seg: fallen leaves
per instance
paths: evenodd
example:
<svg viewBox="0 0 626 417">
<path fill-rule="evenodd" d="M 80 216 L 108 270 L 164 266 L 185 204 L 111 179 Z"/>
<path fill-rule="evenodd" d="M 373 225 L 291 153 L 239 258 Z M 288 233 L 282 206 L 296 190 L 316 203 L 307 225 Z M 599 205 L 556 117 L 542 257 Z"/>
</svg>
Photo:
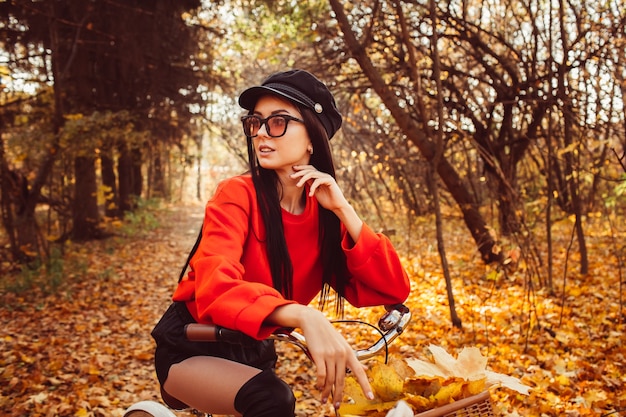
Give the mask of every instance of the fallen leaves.
<svg viewBox="0 0 626 417">
<path fill-rule="evenodd" d="M 414 289 L 406 303 L 415 317 L 397 341 L 390 346 L 391 355 L 401 358 L 429 358 L 428 345 L 435 344 L 454 354 L 472 346 L 479 349 L 488 360 L 490 371 L 512 376 L 533 387 L 528 396 L 504 389 L 492 390 L 493 405 L 499 416 L 579 417 L 604 415 L 617 416 L 626 409 L 626 350 L 624 346 L 624 317 L 620 317 L 619 278 L 606 255 L 606 243 L 601 238 L 589 240 L 592 276 L 569 275 L 563 296 L 537 289 L 530 295 L 521 263 L 518 270 L 486 279 L 492 270 L 479 263 L 471 239 L 450 232 L 448 242 L 457 309 L 464 322 L 463 332 L 450 326 L 446 291 L 436 250 L 431 248 L 432 237 L 426 224 L 420 237 L 412 237 L 412 258 L 405 261 Z M 2 294 L 0 312 L 0 415 L 10 417 L 40 417 L 57 416 L 120 417 L 128 406 L 140 400 L 160 400 L 152 363 L 153 342 L 148 334 L 168 304 L 181 266 L 194 240 L 203 215 L 202 207 L 172 209 L 160 214 L 162 227 L 139 236 L 88 243 L 72 255 L 81 267 L 66 272 L 67 282 L 56 295 L 45 295 L 35 289 L 24 295 Z M 279 344 L 279 364 L 276 372 L 293 387 L 297 397 L 297 416 L 335 416 L 331 404 L 321 404 L 315 385 L 315 369 L 295 347 Z M 346 317 L 375 323 L 382 312 L 375 309 L 354 309 L 347 306 Z M 389 405 L 397 403 L 398 385 L 395 377 L 387 377 L 381 388 Z M 409 389 L 427 399 L 436 391 L 434 387 L 415 377 Z M 362 347 L 377 336 L 349 329 L 350 341 Z M 438 383 L 451 393 L 458 392 L 458 385 Z M 464 227 L 451 218 L 446 225 L 454 230 Z M 422 400 L 416 396 L 411 400 L 419 405 Z"/>
<path fill-rule="evenodd" d="M 142 235 L 88 243 L 73 255 L 77 265 L 84 265 L 84 271 L 69 271 L 67 285 L 54 295 L 38 294 L 36 287 L 22 299 L 8 293 L 2 296 L 3 305 L 0 315 L 0 416 L 96 416 L 119 417 L 134 402 L 145 399 L 160 400 L 152 363 L 154 346 L 149 334 L 157 319 L 168 305 L 181 265 L 194 241 L 203 213 L 202 208 L 195 207 L 190 217 L 188 208 L 161 213 L 164 228 L 150 236 Z"/>
</svg>

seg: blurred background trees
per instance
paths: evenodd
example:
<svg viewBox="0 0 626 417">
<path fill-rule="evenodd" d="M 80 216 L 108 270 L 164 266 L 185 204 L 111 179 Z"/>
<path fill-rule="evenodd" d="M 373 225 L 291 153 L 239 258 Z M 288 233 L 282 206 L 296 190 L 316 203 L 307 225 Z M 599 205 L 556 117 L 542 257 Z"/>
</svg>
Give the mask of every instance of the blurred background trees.
<svg viewBox="0 0 626 417">
<path fill-rule="evenodd" d="M 624 199 L 626 128 L 624 97 L 626 90 L 626 12 L 619 0 L 540 3 L 534 0 L 464 1 L 423 2 L 396 0 L 367 0 L 348 2 L 313 0 L 305 2 L 248 0 L 140 2 L 49 0 L 0 3 L 3 36 L 0 156 L 2 223 L 7 242 L 1 253 L 11 266 L 45 256 L 51 241 L 94 239 L 106 232 L 106 220 L 133 211 L 140 199 L 206 199 L 212 187 L 210 179 L 244 170 L 244 143 L 238 122 L 237 92 L 277 70 L 298 67 L 309 69 L 329 84 L 346 119 L 341 134 L 333 140 L 341 183 L 359 209 L 375 227 L 394 235 L 408 253 L 421 250 L 411 245 L 418 218 L 432 215 L 435 208 L 428 177 L 433 161 L 445 216 L 462 216 L 468 230 L 458 232 L 475 241 L 477 253 L 485 263 L 503 265 L 523 259 L 537 284 L 552 288 L 552 258 L 566 255 L 552 246 L 554 222 L 571 220 L 572 242 L 576 242 L 580 271 L 588 272 L 586 241 L 588 219 L 603 216 L 621 232 Z M 623 247 L 614 247 L 611 255 L 623 260 Z M 440 72 L 433 71 L 437 55 Z"/>
<path fill-rule="evenodd" d="M 204 95 L 219 78 L 211 69 L 211 54 L 199 54 L 201 34 L 219 35 L 191 22 L 191 15 L 199 11 L 200 1 L 166 1 L 149 4 L 139 1 L 124 2 L 104 1 L 52 1 L 2 2 L 4 67 L 11 84 L 5 86 L 3 128 L 4 144 L 2 186 L 4 228 L 10 237 L 12 256 L 21 261 L 44 256 L 47 237 L 40 227 L 34 212 L 44 204 L 58 225 L 52 233 L 59 239 L 87 240 L 102 237 L 101 216 L 116 216 L 133 209 L 139 197 L 157 195 L 168 198 L 169 191 L 166 186 L 167 149 L 179 146 L 182 138 L 189 134 L 191 117 L 207 107 Z"/>
</svg>

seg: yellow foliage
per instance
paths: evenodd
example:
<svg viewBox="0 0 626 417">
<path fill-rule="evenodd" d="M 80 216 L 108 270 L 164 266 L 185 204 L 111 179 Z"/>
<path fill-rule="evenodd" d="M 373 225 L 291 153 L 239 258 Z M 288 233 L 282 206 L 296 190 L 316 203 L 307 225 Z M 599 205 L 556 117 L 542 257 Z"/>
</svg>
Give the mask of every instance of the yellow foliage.
<svg viewBox="0 0 626 417">
<path fill-rule="evenodd" d="M 392 366 L 380 363 L 373 367 L 370 372 L 371 381 L 371 385 L 377 395 L 384 401 L 391 401 L 396 400 L 402 396 L 404 385 L 404 380 L 396 371 Z"/>
<path fill-rule="evenodd" d="M 340 409 L 342 415 L 365 415 L 368 411 L 375 410 L 379 404 L 380 401 L 367 399 L 363 393 L 361 387 L 353 376 L 349 376 L 345 381 L 343 402 Z"/>
<path fill-rule="evenodd" d="M 460 398 L 463 391 L 463 387 L 466 382 L 464 379 L 456 377 L 451 377 L 444 381 L 444 384 L 438 392 L 433 396 L 437 404 L 441 406 L 449 403 L 455 400 Z"/>
<path fill-rule="evenodd" d="M 424 411 L 475 395 L 485 390 L 486 384 L 485 378 L 471 381 L 460 377 L 447 377 L 415 376 L 412 368 L 407 364 L 405 360 L 392 358 L 388 364 L 380 363 L 373 364 L 367 371 L 371 386 L 376 396 L 375 400 L 368 400 L 364 395 L 356 379 L 352 376 L 348 376 L 344 390 L 344 401 L 338 411 L 343 415 L 375 417 L 383 415 L 394 407 L 399 400 L 403 400 L 408 403 L 415 413 Z"/>
<path fill-rule="evenodd" d="M 465 392 L 463 393 L 462 397 L 467 397 L 471 396 L 476 395 L 486 390 L 486 381 L 484 377 L 482 379 L 470 381 L 464 385 Z"/>
</svg>

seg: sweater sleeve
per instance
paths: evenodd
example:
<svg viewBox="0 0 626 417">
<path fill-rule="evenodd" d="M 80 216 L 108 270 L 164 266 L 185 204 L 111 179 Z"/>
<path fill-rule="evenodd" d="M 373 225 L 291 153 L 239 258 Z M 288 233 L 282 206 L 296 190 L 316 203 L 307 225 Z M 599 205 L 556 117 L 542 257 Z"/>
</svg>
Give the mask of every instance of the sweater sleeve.
<svg viewBox="0 0 626 417">
<path fill-rule="evenodd" d="M 207 203 L 201 242 L 196 253 L 190 262 L 191 270 L 187 277 L 180 283 L 174 295 L 174 300 L 188 301 L 187 306 L 196 310 L 191 312 L 199 322 L 214 323 L 227 328 L 241 331 L 257 339 L 267 338 L 276 328 L 263 325 L 264 320 L 275 308 L 294 302 L 285 299 L 272 286 L 271 282 L 255 281 L 255 277 L 245 277 L 245 268 L 241 261 L 247 238 L 256 239 L 255 233 L 251 228 L 256 214 L 255 207 L 254 189 L 243 180 L 231 179 L 220 184 L 213 198 Z M 263 252 L 257 256 L 266 256 Z"/>
<path fill-rule="evenodd" d="M 348 302 L 357 307 L 361 307 L 402 303 L 407 299 L 410 289 L 410 281 L 390 240 L 384 235 L 375 233 L 364 223 L 361 233 L 357 242 L 353 242 L 347 232 L 343 232 L 342 246 L 346 256 L 348 269 L 352 276 L 346 288 L 345 296 Z"/>
</svg>

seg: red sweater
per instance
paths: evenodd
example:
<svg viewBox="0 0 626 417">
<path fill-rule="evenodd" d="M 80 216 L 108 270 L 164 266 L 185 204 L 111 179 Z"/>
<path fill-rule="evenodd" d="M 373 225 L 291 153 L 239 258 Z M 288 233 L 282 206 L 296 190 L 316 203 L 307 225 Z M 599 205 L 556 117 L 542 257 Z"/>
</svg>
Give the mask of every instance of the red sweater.
<svg viewBox="0 0 626 417">
<path fill-rule="evenodd" d="M 214 196 L 206 205 L 202 240 L 190 263 L 191 270 L 178 286 L 173 296 L 174 301 L 184 301 L 197 322 L 214 323 L 224 327 L 241 331 L 258 339 L 268 337 L 276 328 L 264 325 L 264 320 L 277 307 L 292 303 L 309 304 L 322 289 L 322 269 L 318 240 L 319 208 L 315 197 L 307 197 L 305 211 L 298 216 L 283 210 L 282 215 L 286 242 L 293 266 L 293 300 L 287 300 L 273 288 L 265 242 L 265 230 L 251 177 L 244 174 L 224 181 L 218 187 Z M 375 233 L 365 224 L 356 245 L 342 226 L 342 248 L 346 254 L 348 268 L 352 277 L 346 288 L 345 297 L 348 302 L 357 307 L 391 304 L 404 302 L 409 292 L 409 280 L 390 241 L 383 235 Z"/>
</svg>

